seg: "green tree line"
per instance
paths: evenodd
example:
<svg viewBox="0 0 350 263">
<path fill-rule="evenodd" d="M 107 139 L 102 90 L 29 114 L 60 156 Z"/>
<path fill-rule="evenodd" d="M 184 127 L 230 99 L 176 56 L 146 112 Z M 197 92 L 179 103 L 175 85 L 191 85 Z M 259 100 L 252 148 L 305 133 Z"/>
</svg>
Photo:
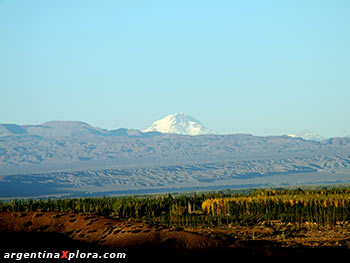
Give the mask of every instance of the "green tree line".
<svg viewBox="0 0 350 263">
<path fill-rule="evenodd" d="M 309 222 L 325 225 L 325 224 L 334 225 L 340 222 L 350 221 L 350 188 L 346 187 L 338 188 L 304 190 L 300 189 L 288 190 L 284 189 L 278 190 L 257 190 L 248 192 L 232 193 L 210 193 L 179 195 L 164 195 L 141 197 L 130 196 L 124 197 L 82 198 L 35 200 L 13 200 L 6 202 L 0 202 L 0 211 L 20 212 L 31 211 L 42 211 L 71 212 L 85 214 L 94 214 L 121 219 L 129 219 L 142 220 L 151 224 L 161 224 L 169 226 L 202 227 L 212 227 L 232 225 L 250 225 L 277 220 L 284 222 L 300 223 Z"/>
</svg>

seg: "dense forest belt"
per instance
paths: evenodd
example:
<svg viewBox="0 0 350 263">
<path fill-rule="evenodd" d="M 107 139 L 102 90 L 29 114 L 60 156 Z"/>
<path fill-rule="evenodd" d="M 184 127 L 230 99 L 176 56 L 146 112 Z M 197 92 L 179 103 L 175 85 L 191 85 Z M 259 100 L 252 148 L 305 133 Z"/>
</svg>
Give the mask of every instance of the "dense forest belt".
<svg viewBox="0 0 350 263">
<path fill-rule="evenodd" d="M 158 224 L 168 227 L 189 227 L 193 228 L 204 227 L 214 228 L 223 226 L 268 224 L 277 220 L 283 223 L 314 223 L 324 226 L 328 225 L 335 226 L 339 224 L 347 224 L 350 220 L 350 187 L 339 187 L 338 188 L 320 189 L 268 190 L 259 190 L 247 192 L 217 193 L 210 193 L 183 195 L 163 195 L 140 197 L 127 197 L 79 198 L 47 200 L 13 200 L 9 202 L 0 202 L 0 211 L 16 212 L 39 211 L 74 212 L 88 215 L 93 214 L 123 220 L 134 219 L 151 224 Z"/>
</svg>

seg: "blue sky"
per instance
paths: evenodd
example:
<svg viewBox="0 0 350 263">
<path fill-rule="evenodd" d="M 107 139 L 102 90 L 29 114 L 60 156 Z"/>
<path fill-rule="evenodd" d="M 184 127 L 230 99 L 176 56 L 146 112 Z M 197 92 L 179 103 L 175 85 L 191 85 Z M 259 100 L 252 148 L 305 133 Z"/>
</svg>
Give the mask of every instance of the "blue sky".
<svg viewBox="0 0 350 263">
<path fill-rule="evenodd" d="M 147 128 L 153 121 L 176 112 L 184 112 L 197 118 L 209 128 L 221 133 L 249 133 L 257 135 L 272 135 L 296 133 L 305 128 L 315 131 L 326 137 L 350 135 L 350 0 L 305 0 L 281 1 L 275 0 L 213 1 L 94 1 L 0 0 L 0 123 L 38 124 L 51 120 L 79 120 L 103 128 L 112 129 L 122 127 L 142 129 Z"/>
</svg>

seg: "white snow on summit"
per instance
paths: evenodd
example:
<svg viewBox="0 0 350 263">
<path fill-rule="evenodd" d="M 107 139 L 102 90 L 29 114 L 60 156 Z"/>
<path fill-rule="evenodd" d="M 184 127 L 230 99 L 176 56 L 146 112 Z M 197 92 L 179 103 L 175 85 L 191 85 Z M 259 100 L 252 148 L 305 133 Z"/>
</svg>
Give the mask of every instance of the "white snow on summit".
<svg viewBox="0 0 350 263">
<path fill-rule="evenodd" d="M 288 136 L 295 138 L 301 138 L 305 140 L 309 140 L 318 141 L 324 140 L 324 138 L 318 134 L 316 133 L 305 129 L 301 132 L 297 134 L 288 134 Z"/>
<path fill-rule="evenodd" d="M 212 134 L 216 134 L 216 132 L 208 129 L 196 119 L 190 116 L 183 113 L 175 113 L 164 118 L 156 121 L 148 128 L 142 131 L 145 132 L 149 132 L 154 131 L 164 133 L 180 134 L 187 135 L 193 135 Z"/>
</svg>

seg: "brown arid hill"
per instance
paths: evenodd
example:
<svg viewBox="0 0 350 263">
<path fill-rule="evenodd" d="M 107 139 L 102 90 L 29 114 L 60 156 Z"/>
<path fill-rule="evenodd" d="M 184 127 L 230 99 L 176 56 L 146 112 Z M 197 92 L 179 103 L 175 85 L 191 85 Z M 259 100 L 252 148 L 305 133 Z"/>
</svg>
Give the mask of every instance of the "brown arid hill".
<svg viewBox="0 0 350 263">
<path fill-rule="evenodd" d="M 137 260 L 140 257 L 145 257 L 148 255 L 152 257 L 160 258 L 167 256 L 171 253 L 178 256 L 182 254 L 186 254 L 192 251 L 198 252 L 208 250 L 214 250 L 221 247 L 220 241 L 213 238 L 202 236 L 198 234 L 185 231 L 181 228 L 168 228 L 161 226 L 154 226 L 141 222 L 116 220 L 96 215 L 84 215 L 72 213 L 43 212 L 0 212 L 0 223 L 1 245 L 2 249 L 8 248 L 12 250 L 16 248 L 43 249 L 61 249 L 65 248 L 74 249 L 118 251 L 127 252 L 128 258 Z"/>
<path fill-rule="evenodd" d="M 265 262 L 291 258 L 301 260 L 320 258 L 348 258 L 350 254 L 350 227 L 346 223 L 331 227 L 322 227 L 314 224 L 294 225 L 274 222 L 270 225 L 244 226 L 231 226 L 224 229 L 187 229 L 148 224 L 140 221 L 120 220 L 94 215 L 86 215 L 70 213 L 46 212 L 0 212 L 1 251 L 22 251 L 53 250 L 60 251 L 65 249 L 95 252 L 104 251 L 124 252 L 127 256 L 126 262 L 139 262 L 144 260 L 165 262 L 166 261 L 203 262 L 228 259 L 250 258 Z"/>
<path fill-rule="evenodd" d="M 198 234 L 187 232 L 180 228 L 167 228 L 160 226 L 151 226 L 143 222 L 127 221 L 122 221 L 111 219 L 96 215 L 92 216 L 88 215 L 87 216 L 73 213 L 42 212 L 20 212 L 16 213 L 8 212 L 2 212 L 0 215 L 0 231 L 4 232 L 8 231 L 21 232 L 52 232 L 64 234 L 75 240 L 81 241 L 92 244 L 101 245 L 109 247 L 128 248 L 142 247 L 151 244 L 155 246 L 162 246 L 165 244 L 172 248 L 190 249 L 215 248 L 219 246 L 219 242 L 212 238 L 203 237 Z"/>
</svg>

